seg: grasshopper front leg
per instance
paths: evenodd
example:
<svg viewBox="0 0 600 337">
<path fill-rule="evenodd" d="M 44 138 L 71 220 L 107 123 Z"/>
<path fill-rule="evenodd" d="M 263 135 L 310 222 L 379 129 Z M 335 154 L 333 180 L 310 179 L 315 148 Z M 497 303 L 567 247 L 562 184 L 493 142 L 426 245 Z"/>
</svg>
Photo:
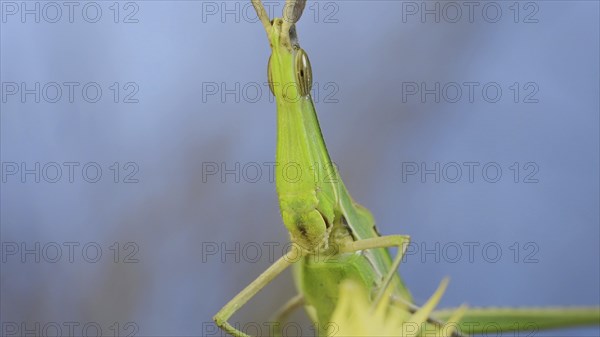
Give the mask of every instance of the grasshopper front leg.
<svg viewBox="0 0 600 337">
<path fill-rule="evenodd" d="M 396 274 L 403 257 L 410 242 L 410 236 L 404 235 L 391 235 L 387 236 L 382 236 L 354 241 L 348 243 L 342 247 L 341 246 L 340 252 L 353 252 L 368 249 L 397 247 L 398 251 L 382 284 L 373 302 L 373 307 L 376 307 L 382 300 L 393 278 Z"/>
<path fill-rule="evenodd" d="M 231 335 L 235 337 L 250 337 L 250 336 L 235 328 L 228 322 L 229 318 L 262 289 L 286 269 L 295 261 L 297 261 L 307 253 L 300 248 L 292 244 L 292 249 L 274 263 L 224 306 L 213 318 L 214 321 L 218 327 L 224 330 Z"/>
<path fill-rule="evenodd" d="M 398 247 L 398 252 L 393 262 L 375 299 L 374 304 L 376 305 L 383 297 L 387 288 L 394 276 L 401 262 L 410 241 L 410 237 L 405 235 L 390 235 L 388 236 L 384 236 L 360 240 L 351 242 L 341 247 L 340 251 L 341 253 L 348 252 L 353 252 L 361 250 L 370 249 L 381 248 Z"/>
</svg>

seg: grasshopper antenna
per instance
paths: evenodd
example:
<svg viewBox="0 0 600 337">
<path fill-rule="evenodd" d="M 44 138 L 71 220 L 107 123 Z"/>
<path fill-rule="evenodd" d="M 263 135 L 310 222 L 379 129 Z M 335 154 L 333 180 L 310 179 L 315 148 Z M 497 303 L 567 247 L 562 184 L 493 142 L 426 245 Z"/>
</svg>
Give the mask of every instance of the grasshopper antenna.
<svg viewBox="0 0 600 337">
<path fill-rule="evenodd" d="M 267 13 L 261 1 L 262 0 L 251 0 L 251 2 L 256 12 L 268 35 L 270 31 L 271 27 L 271 22 Z"/>
<path fill-rule="evenodd" d="M 306 0 L 286 0 L 283 11 L 282 32 L 283 44 L 288 46 L 291 51 L 292 44 L 296 39 L 295 28 L 295 24 L 300 18 L 302 14 L 306 4 Z"/>
<path fill-rule="evenodd" d="M 285 32 L 289 32 L 290 28 L 300 19 L 304 10 L 306 4 L 306 0 L 286 0 L 284 7 L 283 14 L 283 23 L 282 30 Z"/>
</svg>

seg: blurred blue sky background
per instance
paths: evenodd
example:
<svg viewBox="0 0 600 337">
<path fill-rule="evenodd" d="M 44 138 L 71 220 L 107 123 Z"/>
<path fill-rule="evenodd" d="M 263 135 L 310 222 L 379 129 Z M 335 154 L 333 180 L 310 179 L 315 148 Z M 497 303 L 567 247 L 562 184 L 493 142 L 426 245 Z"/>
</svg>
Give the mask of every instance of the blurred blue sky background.
<svg viewBox="0 0 600 337">
<path fill-rule="evenodd" d="M 209 334 L 208 322 L 215 312 L 270 264 L 265 243 L 288 241 L 279 214 L 274 185 L 268 178 L 268 164 L 275 156 L 275 108 L 264 85 L 269 48 L 262 26 L 257 22 L 248 1 L 185 1 L 81 2 L 71 8 L 64 2 L 2 2 L 1 43 L 1 224 L 2 258 L 0 314 L 4 333 L 40 324 L 40 331 L 54 322 L 67 332 L 66 322 L 78 322 L 75 332 L 99 326 L 105 334 L 136 332 L 138 336 L 196 336 Z M 597 1 L 474 2 L 472 15 L 466 3 L 379 1 L 310 1 L 297 27 L 301 46 L 308 52 L 314 70 L 316 105 L 329 150 L 354 198 L 372 211 L 382 234 L 410 234 L 416 244 L 400 270 L 418 301 L 425 301 L 445 275 L 452 279 L 441 306 L 481 306 L 596 305 L 600 304 L 599 131 L 599 5 Z M 296 292 L 288 271 L 237 315 L 237 322 L 262 322 Z M 535 334 L 539 336 L 599 336 L 598 327 Z M 233 170 L 239 162 L 238 175 L 206 174 L 215 163 Z M 421 162 L 429 169 L 440 163 L 439 184 L 433 173 L 421 178 Z M 223 244 L 232 249 L 239 242 L 240 262 L 231 253 L 221 258 Z M 433 94 L 420 95 L 422 82 L 429 90 L 439 83 L 440 103 Z M 93 100 L 96 86 L 103 90 L 96 103 L 90 103 L 81 95 L 87 83 L 87 99 Z M 98 166 L 103 172 L 95 184 L 83 179 L 83 166 L 91 181 Z M 76 82 L 72 103 L 65 82 Z M 476 82 L 471 103 L 465 82 Z M 434 15 L 421 12 L 439 6 L 439 23 Z M 22 95 L 22 89 L 33 89 L 40 82 L 39 93 Z M 22 175 L 23 168 L 34 169 L 39 162 L 39 173 Z M 475 161 L 473 181 L 467 176 L 469 163 Z M 262 247 L 262 257 L 254 261 L 254 246 Z M 282 3 L 268 2 L 279 17 Z M 222 97 L 222 84 L 235 92 Z M 66 163 L 74 162 L 72 183 Z M 462 89 L 462 97 L 455 99 L 455 84 Z M 215 244 L 220 248 L 216 255 L 206 254 Z M 56 166 L 63 168 L 61 177 L 54 179 Z M 255 167 L 262 167 L 262 176 L 255 180 Z M 452 183 L 458 166 L 463 175 Z M 495 167 L 503 170 L 494 184 Z M 63 93 L 56 98 L 54 81 Z M 495 88 L 503 90 L 496 99 Z"/>
</svg>

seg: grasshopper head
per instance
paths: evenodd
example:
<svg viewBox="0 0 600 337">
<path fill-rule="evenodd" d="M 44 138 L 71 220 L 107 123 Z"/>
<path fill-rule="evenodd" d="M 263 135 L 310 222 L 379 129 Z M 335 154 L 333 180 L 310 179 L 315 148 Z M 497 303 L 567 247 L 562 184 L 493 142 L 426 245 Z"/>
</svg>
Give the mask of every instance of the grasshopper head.
<svg viewBox="0 0 600 337">
<path fill-rule="evenodd" d="M 279 26 L 278 29 L 283 33 L 281 34 L 282 40 L 282 44 L 285 44 L 289 48 L 291 48 L 290 37 L 290 31 L 292 30 L 292 26 L 300 19 L 306 4 L 306 0 L 286 0 L 283 11 L 283 17 L 275 19 L 271 22 L 266 11 L 263 6 L 261 0 L 251 0 L 256 12 L 266 31 L 270 42 L 272 39 L 272 28 Z"/>
<path fill-rule="evenodd" d="M 299 45 L 295 28 L 295 24 L 301 16 L 305 6 L 306 0 L 286 0 L 282 18 L 274 18 L 271 22 L 260 0 L 251 0 L 266 31 L 272 52 L 267 65 L 269 86 L 274 96 L 286 102 L 295 102 L 300 98 L 309 96 L 312 85 L 312 71 L 309 59 L 306 53 Z"/>
</svg>

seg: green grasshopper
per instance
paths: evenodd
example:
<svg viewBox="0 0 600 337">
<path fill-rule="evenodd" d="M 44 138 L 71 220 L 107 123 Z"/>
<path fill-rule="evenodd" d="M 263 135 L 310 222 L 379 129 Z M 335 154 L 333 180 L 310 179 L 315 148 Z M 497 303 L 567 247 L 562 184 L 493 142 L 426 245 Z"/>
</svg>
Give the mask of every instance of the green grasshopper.
<svg viewBox="0 0 600 337">
<path fill-rule="evenodd" d="M 294 278 L 300 293 L 285 304 L 278 316 L 283 317 L 302 305 L 317 327 L 326 325 L 337 305 L 341 281 L 351 278 L 372 294 L 373 303 L 378 303 L 389 288 L 393 289 L 392 296 L 395 300 L 406 304 L 409 310 L 416 311 L 411 295 L 396 272 L 410 239 L 402 235 L 381 236 L 377 231 L 373 217 L 368 210 L 353 201 L 331 160 L 325 145 L 310 92 L 312 87 L 312 71 L 307 53 L 299 46 L 295 26 L 302 14 L 306 0 L 285 0 L 284 17 L 270 20 L 260 0 L 251 0 L 261 22 L 265 28 L 272 52 L 268 62 L 268 83 L 277 103 L 277 115 L 276 186 L 283 223 L 289 231 L 293 247 L 222 308 L 213 318 L 217 325 L 233 336 L 240 337 L 249 336 L 228 323 L 229 318 L 259 291 L 289 266 L 294 266 Z M 540 329 L 600 323 L 600 308 L 565 309 L 497 309 L 467 309 L 461 324 L 493 322 L 504 331 L 515 331 L 532 322 Z M 427 322 L 438 325 L 453 314 L 453 309 L 436 312 Z M 299 171 L 299 179 L 291 179 L 282 168 L 289 164 Z M 486 324 L 471 325 L 467 333 L 480 333 Z M 392 247 L 398 247 L 398 255 L 393 260 L 388 250 Z M 324 179 L 318 179 L 308 172 L 322 171 Z"/>
</svg>

